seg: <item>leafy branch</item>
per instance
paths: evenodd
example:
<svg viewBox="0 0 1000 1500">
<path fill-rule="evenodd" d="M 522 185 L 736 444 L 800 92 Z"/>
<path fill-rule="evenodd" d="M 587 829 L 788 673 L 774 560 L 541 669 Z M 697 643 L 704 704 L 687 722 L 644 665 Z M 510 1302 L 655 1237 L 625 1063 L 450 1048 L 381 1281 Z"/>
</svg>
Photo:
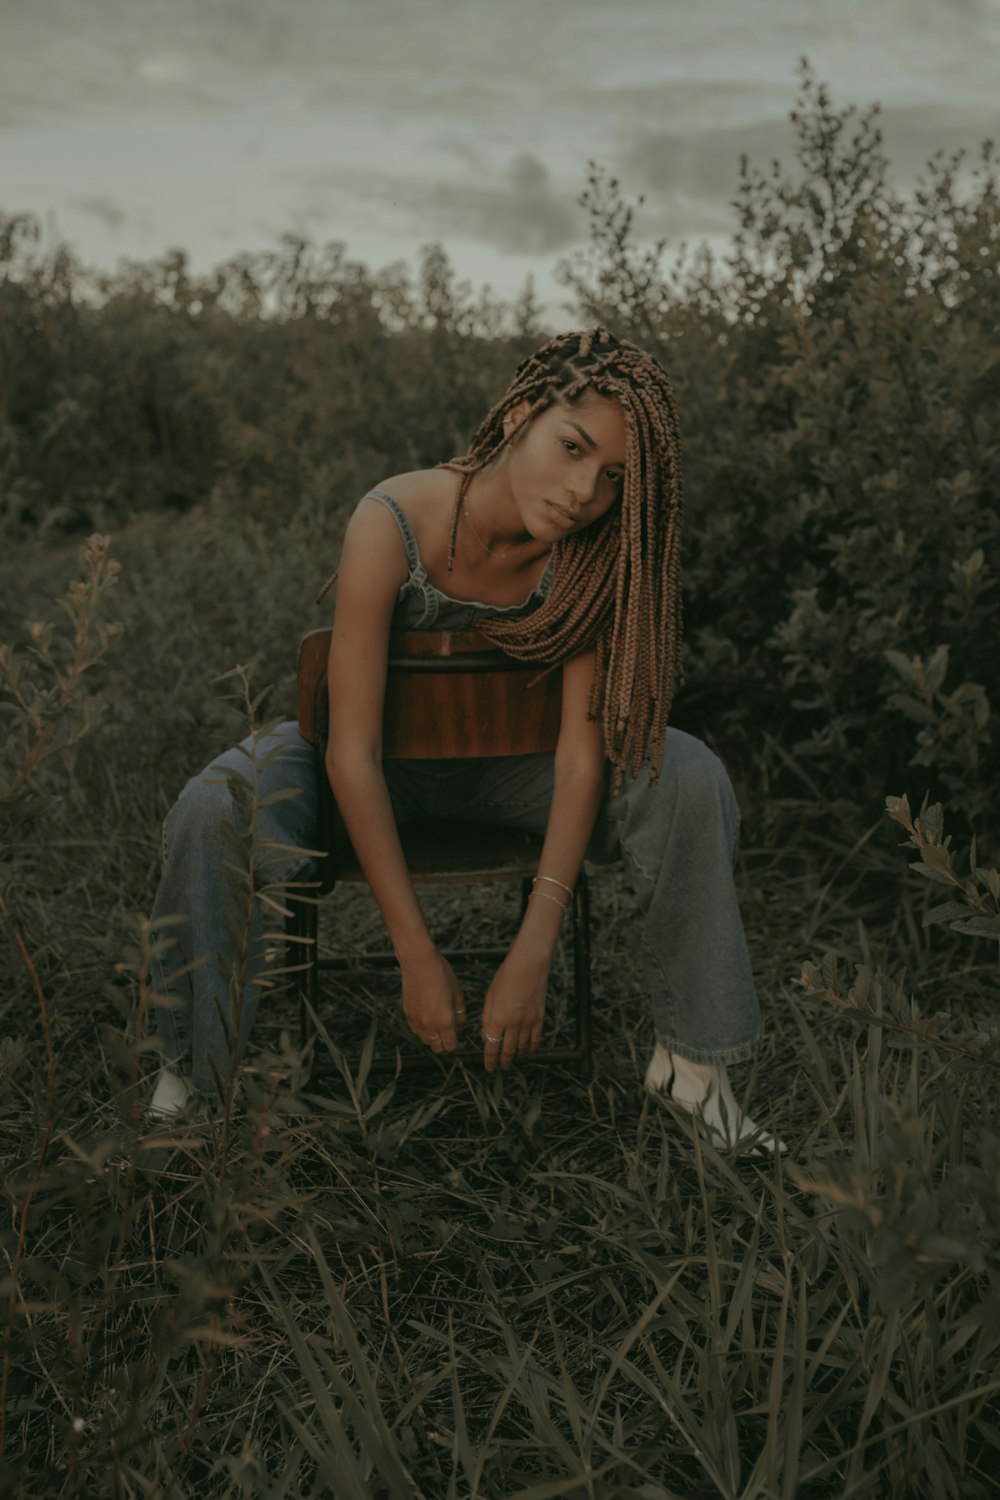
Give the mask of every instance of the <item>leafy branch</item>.
<svg viewBox="0 0 1000 1500">
<path fill-rule="evenodd" d="M 977 1063 L 1000 1067 L 1000 1059 L 943 1036 L 941 1028 L 952 1020 L 946 1013 L 922 1018 L 917 1014 L 915 1002 L 907 999 L 901 983 L 866 965 L 857 967 L 854 981 L 845 996 L 840 986 L 835 955 L 826 954 L 821 964 L 805 963 L 797 983 L 805 993 L 834 1007 L 844 1019 L 881 1027 L 888 1033 L 927 1045 Z"/>
<path fill-rule="evenodd" d="M 30 781 L 43 764 L 87 734 L 98 718 L 99 704 L 92 698 L 81 698 L 79 689 L 82 677 L 101 660 L 122 631 L 120 623 L 98 624 L 99 605 L 117 580 L 121 565 L 108 555 L 109 538 L 94 533 L 82 549 L 83 577 L 73 582 L 58 605 L 69 620 L 69 630 L 58 631 L 53 623 L 35 621 L 29 628 L 31 645 L 25 651 L 0 642 L 0 722 L 6 726 L 0 759 L 0 817 L 10 816 Z"/>
<path fill-rule="evenodd" d="M 961 896 L 961 900 L 950 900 L 928 909 L 923 918 L 923 926 L 944 925 L 967 935 L 1000 938 L 1000 871 L 978 867 L 976 860 L 976 839 L 972 838 L 969 859 L 970 877 L 964 880 L 954 869 L 950 836 L 944 836 L 943 808 L 939 803 L 927 806 L 926 799 L 919 815 L 913 816 L 906 795 L 900 797 L 890 796 L 885 800 L 889 817 L 905 829 L 909 836 L 903 847 L 915 848 L 921 857 L 910 865 L 928 880 L 948 886 Z"/>
</svg>

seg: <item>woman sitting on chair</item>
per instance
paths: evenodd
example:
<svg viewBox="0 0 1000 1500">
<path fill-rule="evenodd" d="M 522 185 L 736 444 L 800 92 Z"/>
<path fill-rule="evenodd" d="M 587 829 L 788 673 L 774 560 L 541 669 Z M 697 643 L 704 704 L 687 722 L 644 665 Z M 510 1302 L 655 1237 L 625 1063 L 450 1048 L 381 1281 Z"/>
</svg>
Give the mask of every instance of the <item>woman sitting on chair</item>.
<svg viewBox="0 0 1000 1500">
<path fill-rule="evenodd" d="M 522 923 L 487 992 L 481 1018 L 484 1066 L 505 1068 L 537 1047 L 543 1026 L 547 978 L 564 912 L 585 857 L 600 864 L 622 856 L 644 918 L 646 969 L 657 1041 L 645 1081 L 693 1112 L 715 1141 L 728 1145 L 759 1129 L 737 1106 L 725 1065 L 751 1058 L 759 1036 L 759 1010 L 731 874 L 740 820 L 723 765 L 699 740 L 666 725 L 681 648 L 679 565 L 682 490 L 677 413 L 670 383 L 654 358 L 600 329 L 558 336 L 526 359 L 460 459 L 387 479 L 362 499 L 349 524 L 340 561 L 330 655 L 331 692 L 327 770 L 336 805 L 381 912 L 401 970 L 403 1007 L 409 1028 L 432 1052 L 452 1053 L 466 1015 L 462 988 L 427 929 L 401 850 L 396 818 L 460 807 L 462 817 L 544 831 L 543 852 Z M 151 1110 L 162 1118 L 196 1097 L 211 1103 L 241 1058 L 249 1036 L 264 944 L 253 937 L 254 967 L 241 995 L 230 998 L 223 826 L 235 816 L 226 774 L 247 775 L 248 756 L 236 749 L 187 785 L 164 825 L 165 864 L 153 917 L 180 914 L 174 977 L 157 955 L 153 981 L 174 1003 L 157 1010 L 164 1063 Z M 562 722 L 555 754 L 434 763 L 382 760 L 381 727 L 390 629 L 466 630 L 472 627 L 513 657 L 562 666 Z M 318 817 L 312 751 L 289 721 L 257 749 L 268 760 L 258 795 L 294 786 L 300 795 L 274 801 L 260 814 L 255 837 L 287 848 L 314 849 Z M 268 879 L 309 879 L 315 865 L 290 853 Z"/>
</svg>

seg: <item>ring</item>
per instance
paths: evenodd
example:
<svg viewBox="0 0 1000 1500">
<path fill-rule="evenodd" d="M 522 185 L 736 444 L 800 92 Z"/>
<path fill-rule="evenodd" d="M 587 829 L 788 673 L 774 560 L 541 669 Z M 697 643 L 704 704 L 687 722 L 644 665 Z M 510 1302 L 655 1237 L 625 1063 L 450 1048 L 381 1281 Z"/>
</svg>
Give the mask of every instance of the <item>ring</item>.
<svg viewBox="0 0 1000 1500">
<path fill-rule="evenodd" d="M 500 1044 L 504 1038 L 502 1036 L 494 1036 L 484 1032 L 484 1039 L 487 1043 L 496 1044 Z"/>
</svg>

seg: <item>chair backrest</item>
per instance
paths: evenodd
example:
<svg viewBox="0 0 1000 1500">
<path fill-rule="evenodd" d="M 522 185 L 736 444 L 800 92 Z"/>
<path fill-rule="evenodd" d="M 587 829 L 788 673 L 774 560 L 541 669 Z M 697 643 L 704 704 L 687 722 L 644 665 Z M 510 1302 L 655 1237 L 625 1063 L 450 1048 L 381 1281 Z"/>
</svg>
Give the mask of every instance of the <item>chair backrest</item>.
<svg viewBox="0 0 1000 1500">
<path fill-rule="evenodd" d="M 516 660 L 499 650 L 477 632 L 391 632 L 383 726 L 383 753 L 385 757 L 421 759 L 501 756 L 554 750 L 558 735 L 561 707 L 561 670 Z M 307 742 L 325 745 L 328 718 L 327 667 L 331 630 L 318 628 L 305 636 L 298 647 L 297 715 L 300 731 Z"/>
</svg>

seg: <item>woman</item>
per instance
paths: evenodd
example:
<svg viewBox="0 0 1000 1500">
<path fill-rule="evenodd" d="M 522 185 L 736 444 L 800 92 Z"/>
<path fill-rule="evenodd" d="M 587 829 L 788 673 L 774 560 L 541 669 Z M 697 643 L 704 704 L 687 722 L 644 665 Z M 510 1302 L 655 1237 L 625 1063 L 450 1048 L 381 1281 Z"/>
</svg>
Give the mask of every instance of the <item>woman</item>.
<svg viewBox="0 0 1000 1500">
<path fill-rule="evenodd" d="M 340 566 L 330 656 L 331 691 L 327 770 L 337 808 L 384 918 L 401 970 L 403 1007 L 410 1030 L 435 1053 L 455 1051 L 466 1010 L 461 986 L 427 930 L 407 871 L 397 821 L 437 810 L 544 831 L 543 852 L 523 922 L 487 993 L 481 1017 L 485 1067 L 506 1066 L 537 1047 L 542 1030 L 547 978 L 563 914 L 583 861 L 623 858 L 645 919 L 646 968 L 658 1042 L 645 1081 L 693 1112 L 713 1139 L 726 1145 L 758 1130 L 737 1108 L 725 1066 L 752 1056 L 759 1034 L 759 1011 L 731 876 L 739 816 L 724 768 L 702 743 L 666 725 L 681 646 L 679 555 L 682 494 L 677 413 L 669 381 L 658 364 L 635 346 L 601 330 L 558 336 L 524 361 L 461 459 L 388 479 L 362 500 L 347 529 Z M 221 854 L 233 817 L 232 778 L 248 776 L 247 746 L 222 757 L 186 787 L 165 825 L 165 866 L 153 916 L 182 915 L 177 937 L 181 974 L 169 975 L 158 956 L 154 981 L 175 1003 L 158 1011 L 165 1064 L 151 1108 L 160 1116 L 174 1112 L 193 1094 L 210 1103 L 245 1049 L 263 966 L 259 911 L 254 914 L 249 969 L 234 982 Z M 473 626 L 513 656 L 562 666 L 564 710 L 555 754 L 468 762 L 382 762 L 381 722 L 390 629 L 465 629 Z M 287 722 L 256 753 L 267 761 L 257 803 L 277 789 L 299 793 L 270 802 L 258 817 L 255 837 L 269 880 L 309 879 L 309 856 L 272 851 L 313 849 L 317 819 L 311 750 Z"/>
</svg>

